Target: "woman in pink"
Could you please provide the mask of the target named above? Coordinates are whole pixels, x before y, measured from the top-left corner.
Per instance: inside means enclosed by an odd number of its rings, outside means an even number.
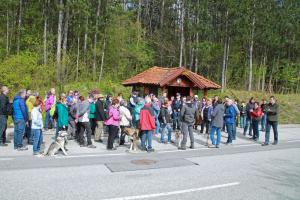
[[[120,105],[118,99],[114,99],[112,102],[111,106],[109,108],[108,120],[106,122],[105,120],[105,125],[109,126],[108,127],[108,131],[109,133],[107,145],[107,150],[116,150],[115,146],[114,148],[113,146],[114,140],[116,137],[118,133],[120,121],[121,119],[120,114],[118,109]]]

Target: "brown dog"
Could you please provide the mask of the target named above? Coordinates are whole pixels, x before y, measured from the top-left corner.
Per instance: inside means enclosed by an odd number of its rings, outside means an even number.
[[[124,128],[124,132],[130,139],[130,143],[131,143],[130,147],[130,151],[137,151],[138,148],[136,147],[139,145],[137,145],[139,138],[139,130],[134,128],[126,128],[128,127]]]

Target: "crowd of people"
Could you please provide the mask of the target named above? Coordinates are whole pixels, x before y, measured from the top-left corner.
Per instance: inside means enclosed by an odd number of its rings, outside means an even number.
[[[274,96],[270,96],[269,103],[264,98],[261,103],[252,97],[247,103],[225,97],[223,101],[217,96],[211,99],[206,97],[199,99],[197,95],[183,97],[178,93],[169,99],[167,93],[163,93],[160,97],[150,94],[143,97],[134,91],[127,102],[120,93],[116,98],[111,95],[105,96],[97,91],[92,91],[86,98],[77,91],[70,91],[67,95],[63,93],[56,97],[55,88],[51,89],[44,98],[29,90],[21,89],[11,102],[8,97],[9,89],[2,85],[0,97],[0,146],[7,146],[6,133],[8,116],[12,116],[14,127],[13,141],[15,150],[21,151],[28,150],[28,145],[32,145],[33,154],[38,156],[42,155],[41,148],[43,141],[43,132],[54,129],[56,138],[60,131],[68,131],[68,140],[76,140],[81,147],[96,148],[92,141],[103,143],[104,133],[108,131],[107,150],[116,150],[116,142],[124,146],[126,136],[123,130],[127,127],[133,127],[140,130],[141,151],[153,152],[152,139],[153,135],[160,136],[160,143],[174,143],[174,137],[172,140],[172,132],[182,133],[182,139],[178,149],[187,150],[187,136],[189,136],[191,149],[195,148],[194,141],[194,132],[200,127],[200,134],[206,134],[211,141],[206,145],[219,148],[222,130],[227,133],[227,145],[232,144],[236,138],[237,126],[243,129],[244,136],[248,135],[255,141],[259,141],[260,131],[265,132],[265,140],[263,146],[269,145],[270,131],[272,126],[274,134],[274,145],[278,144],[278,133],[277,129],[278,123],[279,107]]]

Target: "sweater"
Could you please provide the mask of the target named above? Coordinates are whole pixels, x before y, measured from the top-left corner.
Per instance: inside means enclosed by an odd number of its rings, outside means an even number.
[[[187,103],[183,105],[181,110],[180,114],[182,121],[191,125],[195,123],[196,113],[196,109],[193,105],[192,103]]]
[[[129,126],[130,124],[131,119],[132,121],[132,117],[130,113],[130,112],[127,107],[123,106],[120,106],[119,111],[121,119],[120,124],[120,126]]]
[[[32,122],[31,129],[43,129],[43,120],[41,111],[39,107],[34,107],[31,112],[31,116]]]

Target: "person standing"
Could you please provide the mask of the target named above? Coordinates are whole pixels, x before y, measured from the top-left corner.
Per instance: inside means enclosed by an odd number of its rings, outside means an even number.
[[[51,111],[52,106],[54,106],[56,102],[55,90],[53,87],[47,95],[45,103],[46,114],[45,123],[45,131],[49,130],[48,129],[49,122],[51,123],[51,127],[54,128],[55,128],[55,125],[53,120],[50,114],[50,109]]]
[[[148,96],[146,96],[145,99],[145,104],[143,108],[141,109],[140,114],[140,123],[141,137],[141,141],[142,151],[153,152],[154,150],[152,146],[152,134],[156,127],[155,126],[155,116],[153,108],[151,106],[151,98]],[[147,140],[148,147],[146,147],[146,138]]]
[[[86,146],[85,142],[84,133],[86,133],[87,143],[87,147],[90,148],[95,148],[97,147],[92,144],[91,136],[92,132],[89,118],[90,108],[90,103],[87,99],[86,101],[83,96],[79,96],[80,102],[78,106],[77,115],[79,125],[80,129],[79,133],[78,140],[80,147],[84,147]]]
[[[154,96],[153,95],[152,102],[152,107],[154,111],[155,119],[156,127],[155,134],[158,135],[160,127],[160,123],[158,118],[160,113],[160,103],[158,99]]]
[[[104,129],[104,122],[106,119],[106,114],[104,110],[104,95],[100,94],[97,94],[96,97],[97,100],[95,106],[95,115],[96,123],[95,136],[94,141],[102,143],[103,142],[102,137]]]
[[[24,146],[23,145],[23,138],[25,131],[25,127],[28,126],[28,110],[25,101],[26,95],[26,91],[25,89],[21,89],[18,94],[18,95],[15,96],[13,102],[13,109],[14,129],[14,149],[18,150],[19,151],[28,150],[28,148]]]
[[[261,145],[265,146],[269,145],[270,131],[272,126],[274,136],[274,140],[273,145],[277,145],[278,143],[278,129],[277,131],[278,125],[278,124],[279,106],[280,105],[278,105],[274,96],[271,96],[270,99],[269,103],[267,107],[267,113],[266,111],[267,117],[267,124],[265,136],[265,142]]]
[[[127,102],[123,100],[124,101],[121,101],[119,110],[121,119],[120,124],[121,133],[120,140],[120,145],[124,145],[125,141],[125,138],[126,134],[124,133],[124,129],[127,127],[130,127],[130,123],[132,119],[132,116],[128,108],[127,107]]]
[[[79,101],[75,98],[72,98],[72,102],[68,107],[68,132],[69,138],[67,139],[71,140],[75,139],[77,137],[76,134],[76,122],[77,106],[77,101]]]
[[[228,137],[226,144],[232,144],[233,131],[233,127],[235,124],[235,119],[234,121],[235,115],[235,109],[233,105],[233,103],[231,99],[227,99],[226,104],[227,105],[226,107],[224,116],[226,128],[227,129]]]
[[[96,123],[95,115],[96,109],[95,100],[94,95],[90,95],[88,100],[90,104],[90,110],[89,117],[92,133],[92,135],[95,135]]]
[[[255,141],[259,140],[259,122],[261,121],[262,113],[261,106],[260,108],[259,102],[255,102],[254,105],[254,109],[252,110],[250,110],[252,122],[253,138],[251,138]]]
[[[225,108],[221,99],[218,99],[216,103],[215,102],[215,106],[211,115],[212,116],[211,127],[212,127],[210,132],[210,136],[212,144],[216,146],[216,148],[219,148],[219,146],[221,138],[221,129],[224,123],[224,116]],[[215,141],[214,135],[216,131],[217,135],[217,141]]]
[[[238,125],[238,116],[240,115],[240,111],[239,111],[238,107],[237,103],[238,105],[238,100],[235,100],[232,105],[233,105],[235,112],[233,129],[232,140],[236,140],[236,129]]]
[[[117,99],[113,99],[112,102],[111,106],[109,108],[108,116],[108,120],[105,121],[105,125],[109,126],[108,127],[108,132],[109,134],[107,144],[107,150],[116,150],[117,148],[113,146],[113,144],[117,134],[118,134],[121,117],[118,109],[120,105],[119,100]]]
[[[267,107],[268,105],[266,100],[264,98],[261,105],[262,114],[261,123],[261,131],[265,131],[266,127],[266,122],[267,114],[266,116],[267,112]]]
[[[7,95],[8,95],[9,91],[7,87],[6,86],[2,86],[1,88],[0,101],[0,146],[7,146],[6,142],[5,144],[6,137],[5,132],[7,126],[7,122],[9,111],[10,104],[9,103],[9,99]]]
[[[170,124],[172,123],[171,116],[168,108],[169,104],[169,103],[168,99],[165,99],[164,103],[163,103],[161,108],[161,112],[159,116],[159,120],[161,124],[162,131],[161,132],[161,137],[160,141],[161,143],[165,143],[164,136],[165,129],[167,129],[168,133],[168,143],[172,143],[171,142],[172,129]]]
[[[246,134],[249,127],[249,136],[252,136],[252,125],[250,110],[253,110],[254,106],[254,103],[255,101],[253,97],[252,96],[246,106],[246,123],[244,129],[243,135],[246,136]]]
[[[26,126],[25,131],[25,135],[28,141],[28,144],[31,145],[33,144],[33,135],[31,133],[31,126],[32,122],[31,117],[31,112],[34,106],[34,104],[36,100],[36,95],[30,92],[27,92],[28,97],[27,95],[26,105],[28,109],[28,115],[29,117],[28,122],[28,126]]]
[[[183,106],[180,113],[180,116],[182,120],[182,130],[183,138],[181,144],[179,148],[181,150],[186,150],[187,136],[188,134],[190,138],[191,147],[189,148],[194,149],[194,143],[193,126],[195,122],[196,114],[196,109],[193,105],[191,101],[191,97],[189,96],[187,97],[186,98],[186,104],[184,105]]]
[[[202,122],[203,126],[201,126],[201,128],[203,127],[203,129],[201,129],[200,133],[203,133],[204,126],[205,126],[206,130],[206,134],[210,133],[209,132],[211,120],[211,115],[213,110],[212,103],[211,99],[207,99],[206,104],[202,109],[201,113],[201,117],[203,120]]]
[[[244,129],[246,121],[246,106],[244,101],[242,101],[240,107],[239,105],[240,117],[240,128],[243,128]]]
[[[133,124],[135,128],[140,129],[140,114],[141,110],[144,106],[144,100],[140,97],[138,97],[137,100],[136,104],[133,110],[133,118],[134,122]]]
[[[41,152],[41,144],[43,141],[43,136],[42,132],[43,126],[42,112],[40,106],[42,102],[40,100],[36,100],[34,104],[33,103],[33,108],[31,112],[31,117],[32,121],[31,132],[33,136],[33,155],[37,156],[41,156],[43,152]]]
[[[55,106],[55,110],[54,112],[53,119],[56,119],[57,125],[56,129],[56,133],[55,138],[59,137],[58,136],[59,131],[66,129],[67,131],[68,125],[68,119],[69,117],[67,103],[65,94],[61,94],[58,101]]]
[[[172,105],[172,109],[173,113],[172,111],[173,127],[173,131],[178,130],[180,130],[180,111],[182,107],[182,103],[180,94],[178,92],[176,95],[176,99],[173,100]]]

